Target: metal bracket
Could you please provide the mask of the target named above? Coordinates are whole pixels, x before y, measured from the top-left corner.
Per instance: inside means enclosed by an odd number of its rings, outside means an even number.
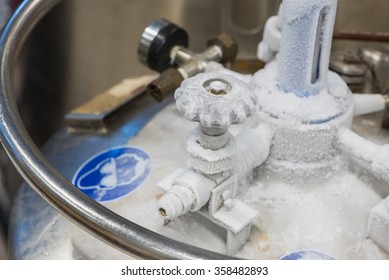
[[[107,133],[109,125],[124,111],[128,104],[139,96],[146,92],[146,85],[157,77],[155,75],[149,75],[136,78],[126,79],[78,107],[74,109],[65,116],[65,122],[69,127],[69,131],[73,133],[97,133],[102,134]]]

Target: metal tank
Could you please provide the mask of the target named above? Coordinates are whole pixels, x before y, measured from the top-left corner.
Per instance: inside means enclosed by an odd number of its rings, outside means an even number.
[[[136,52],[140,35],[151,20],[163,17],[184,27],[190,35],[190,50],[200,54],[205,48],[205,42],[223,31],[231,33],[237,40],[241,49],[237,56],[238,63],[231,65],[251,74],[258,66],[255,53],[264,29],[265,19],[277,13],[278,3],[270,1],[169,1],[169,5],[160,1],[118,1],[104,2],[70,1],[62,4],[63,17],[70,17],[72,21],[58,24],[67,31],[59,48],[64,48],[67,59],[61,60],[64,70],[61,90],[67,94],[57,111],[67,112],[77,107],[67,119],[68,125],[54,134],[41,150],[47,159],[48,163],[28,145],[12,143],[13,139],[4,132],[9,127],[20,128],[20,123],[11,116],[6,118],[7,126],[2,129],[7,150],[18,163],[20,171],[36,191],[51,201],[51,206],[25,183],[18,192],[12,210],[10,237],[11,258],[20,259],[122,259],[128,256],[96,239],[67,220],[59,212],[63,213],[77,223],[107,242],[138,257],[153,258],[228,258],[225,243],[225,232],[203,215],[189,215],[164,227],[154,202],[163,194],[157,187],[161,180],[186,161],[184,145],[186,136],[194,126],[178,116],[173,106],[171,97],[159,103],[141,94],[144,85],[156,79],[149,70],[139,64]],[[106,114],[91,121],[82,111],[96,109],[92,103],[77,108],[81,103],[104,91],[117,96],[130,89],[132,93],[130,97],[133,101],[113,114]],[[269,254],[264,253],[271,242],[261,223],[257,219],[252,228],[253,236],[249,241],[260,249],[254,252],[245,247],[234,256],[250,258],[280,258],[289,252],[276,249]],[[355,13],[354,8],[339,0],[336,30],[349,28],[376,31],[371,20],[368,27],[361,21],[353,22],[357,17],[353,14],[348,18],[347,12]],[[380,117],[376,117],[366,126],[366,119],[355,122],[355,130],[367,137],[376,138],[382,143],[387,143],[387,133],[377,127]],[[29,24],[33,15],[40,15],[56,1],[25,3],[18,20]],[[386,254],[375,248],[364,249],[355,258],[387,258]],[[375,184],[378,195],[372,195],[369,203],[374,204],[387,195],[387,187],[380,181]],[[25,30],[10,29],[3,37],[3,52],[13,45],[6,44],[7,40],[18,38]],[[109,197],[107,190],[114,185],[120,184],[120,179],[127,189],[125,194]],[[93,188],[92,176],[96,170],[105,175],[104,188]],[[350,48],[357,49],[361,44],[335,41],[334,49],[341,52]],[[128,166],[142,171],[137,175],[131,174],[133,181],[125,181]],[[11,103],[3,106],[5,114],[15,114],[15,107]],[[64,179],[68,180],[90,197],[81,196]],[[14,66],[3,56],[2,70]],[[3,93],[10,97],[10,87],[3,81]],[[190,243],[193,247],[172,241],[163,236],[185,243],[191,235]],[[62,176],[57,175],[52,169],[44,170],[49,162]],[[347,70],[344,60],[340,60],[340,70]],[[113,212],[107,211],[89,198],[94,199]],[[210,241],[216,253],[207,251]],[[334,250],[339,258],[347,258],[347,254],[342,254]],[[381,28],[384,18],[378,20],[377,28]],[[201,21],[197,18],[199,13],[205,13]],[[386,3],[372,5],[369,1],[369,6],[380,7]],[[34,164],[30,165],[29,158],[34,158]],[[49,191],[44,185],[53,185]],[[119,80],[131,78],[118,84]],[[85,121],[90,129],[85,130]],[[23,131],[18,135],[26,137]],[[246,16],[248,10],[252,16]],[[196,234],[191,234],[195,228]]]

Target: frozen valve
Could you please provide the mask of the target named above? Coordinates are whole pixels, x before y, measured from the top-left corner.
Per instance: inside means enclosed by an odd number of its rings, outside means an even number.
[[[189,120],[199,122],[200,126],[192,131],[187,141],[187,160],[190,170],[177,170],[159,184],[167,192],[158,200],[158,209],[166,224],[186,213],[198,211],[201,215],[227,231],[227,253],[233,254],[246,242],[249,236],[252,221],[258,216],[258,212],[246,205],[236,197],[240,179],[250,174],[265,161],[269,153],[272,134],[267,127],[261,126],[249,131],[241,132],[236,139],[228,130],[230,125],[243,123],[246,119],[255,113],[257,98],[247,84],[233,76],[222,73],[204,73],[185,80],[175,92],[176,104],[177,109]]]
[[[189,137],[187,143],[188,163],[192,169],[199,173],[217,180],[221,180],[227,176],[231,175],[235,165],[235,139],[228,131],[228,127],[232,124],[239,124],[244,122],[246,118],[254,114],[256,106],[256,95],[249,89],[248,85],[233,76],[220,73],[202,73],[186,80],[182,84],[175,92],[176,104],[177,109],[189,120],[199,122],[201,126],[192,132]]]
[[[187,141],[188,163],[190,169],[173,180],[170,189],[160,200],[158,204],[161,215],[169,221],[174,219],[190,211],[197,211],[207,204],[211,197],[211,193],[213,189],[232,175],[236,164],[235,155],[236,151],[235,139],[228,131],[229,125],[242,123],[254,113],[256,105],[256,96],[245,83],[232,76],[219,73],[204,73],[185,80],[175,93],[177,108],[188,120],[200,122],[200,128],[193,130]],[[233,189],[228,193],[234,193]]]
[[[254,113],[256,105],[256,96],[249,88],[246,84],[233,76],[220,73],[202,73],[186,80],[182,83],[181,87],[176,90],[175,95],[177,109],[189,120],[200,122],[201,127],[206,128],[216,128],[225,129],[232,124],[236,124],[243,123],[246,119]]]

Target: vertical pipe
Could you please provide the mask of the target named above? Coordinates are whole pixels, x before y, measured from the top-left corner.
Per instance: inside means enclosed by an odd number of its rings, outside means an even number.
[[[291,92],[299,96],[304,97],[316,94],[325,86],[327,76],[332,36],[337,4],[337,0],[317,0],[313,1],[301,0],[283,0],[282,34],[277,81],[280,88],[287,92]]]

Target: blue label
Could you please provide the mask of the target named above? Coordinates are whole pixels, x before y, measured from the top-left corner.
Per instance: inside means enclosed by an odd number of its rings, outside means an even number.
[[[146,152],[136,147],[124,146],[120,146],[107,150],[92,157],[81,166],[76,173],[73,179],[73,184],[84,193],[96,201],[103,202],[113,201],[128,195],[140,186],[148,176],[151,170],[151,158]]]
[[[302,250],[300,251],[296,251],[288,254],[280,258],[282,260],[334,260],[336,259],[332,256],[325,253],[319,251],[309,250]]]

